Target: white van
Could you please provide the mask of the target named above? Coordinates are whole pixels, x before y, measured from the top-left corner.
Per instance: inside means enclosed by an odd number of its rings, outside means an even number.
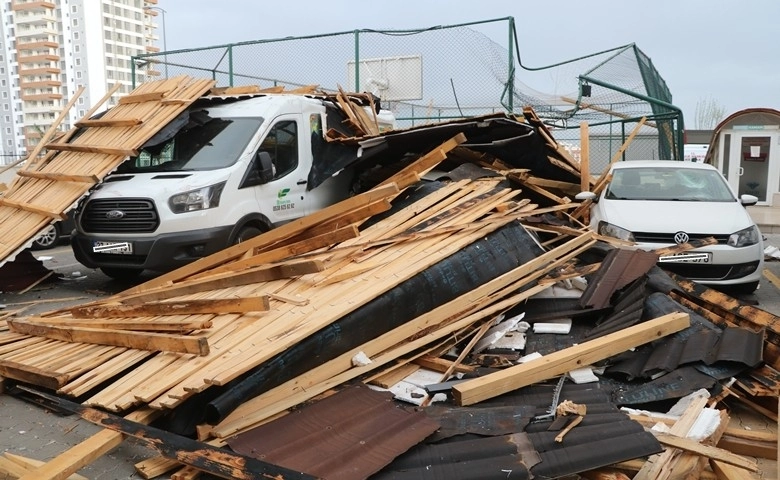
[[[238,99],[205,97],[160,131],[141,148],[138,156],[128,159],[93,191],[79,209],[76,232],[72,244],[76,259],[87,267],[100,269],[109,276],[120,279],[134,278],[144,270],[168,271],[247,239],[284,222],[298,218],[347,198],[353,178],[349,168],[323,178],[323,163],[357,155],[355,147],[326,144],[322,131],[342,122],[344,117],[335,118],[337,109],[324,98],[292,94],[269,94]],[[384,110],[380,118],[393,119]]]

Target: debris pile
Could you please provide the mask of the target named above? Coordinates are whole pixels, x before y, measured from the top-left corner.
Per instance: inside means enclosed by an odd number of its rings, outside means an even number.
[[[705,476],[732,469],[756,470],[755,463],[729,450],[745,433],[728,429],[723,401],[735,397],[776,418],[780,357],[779,318],[717,292],[666,273],[656,265],[659,256],[677,251],[636,252],[599,237],[582,223],[588,208],[571,200],[583,182],[579,169],[530,110],[523,119],[499,115],[380,133],[365,126],[370,119],[354,118],[356,135],[330,134],[329,141],[358,145],[368,137],[372,142],[361,157],[363,191],[344,201],[103,300],[41,315],[5,319],[0,330],[0,374],[19,386],[18,393],[75,413],[106,428],[149,441],[163,456],[138,463],[138,473],[148,479],[177,469],[176,478],[193,478],[201,470],[226,478],[419,478],[425,473],[433,478],[561,478],[578,473],[591,479],[618,470],[639,478],[660,479],[683,468]],[[680,414],[660,418],[644,409],[694,395]],[[698,441],[687,436],[704,411],[719,422]],[[121,438],[118,433],[87,441],[93,451]],[[658,422],[672,425],[665,433],[644,428]],[[78,467],[62,465],[57,473],[66,476]],[[29,470],[33,477],[55,461]],[[604,178],[583,180],[597,189]],[[337,103],[350,101],[341,91]]]

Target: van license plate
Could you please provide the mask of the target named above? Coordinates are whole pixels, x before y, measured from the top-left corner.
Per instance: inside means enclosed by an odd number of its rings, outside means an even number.
[[[93,250],[95,253],[114,254],[124,254],[128,255],[133,253],[133,244],[130,242],[119,242],[97,241],[93,241]]]
[[[712,253],[706,252],[682,252],[677,254],[659,257],[659,261],[665,263],[702,263],[707,264],[712,263]]]

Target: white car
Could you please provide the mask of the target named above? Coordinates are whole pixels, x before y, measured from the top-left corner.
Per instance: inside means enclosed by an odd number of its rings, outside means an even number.
[[[710,164],[658,160],[617,162],[611,169],[611,180],[598,197],[589,191],[578,194],[577,199],[591,198],[594,202],[591,211],[590,226],[600,234],[636,243],[637,248],[651,250],[713,236],[718,243],[673,256],[660,258],[662,268],[703,284],[724,287],[739,293],[750,293],[758,287],[764,260],[762,235],[744,206],[756,204],[757,198],[751,195],[742,195],[739,200],[720,172]]]

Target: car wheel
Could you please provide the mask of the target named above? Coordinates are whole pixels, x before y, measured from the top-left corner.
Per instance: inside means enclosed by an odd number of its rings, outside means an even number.
[[[732,285],[727,287],[729,291],[739,294],[751,294],[757,289],[759,285],[758,280],[753,282],[748,282],[748,283]]]
[[[264,232],[263,230],[254,226],[245,226],[239,231],[234,240],[233,245],[238,244],[246,241]]]
[[[100,270],[106,275],[116,280],[124,281],[133,280],[137,278],[142,273],[143,269],[131,268],[109,267],[100,267]]]
[[[51,248],[58,244],[60,239],[59,231],[55,225],[50,225],[43,233],[34,240],[31,248],[34,250],[38,250],[47,249]]]

